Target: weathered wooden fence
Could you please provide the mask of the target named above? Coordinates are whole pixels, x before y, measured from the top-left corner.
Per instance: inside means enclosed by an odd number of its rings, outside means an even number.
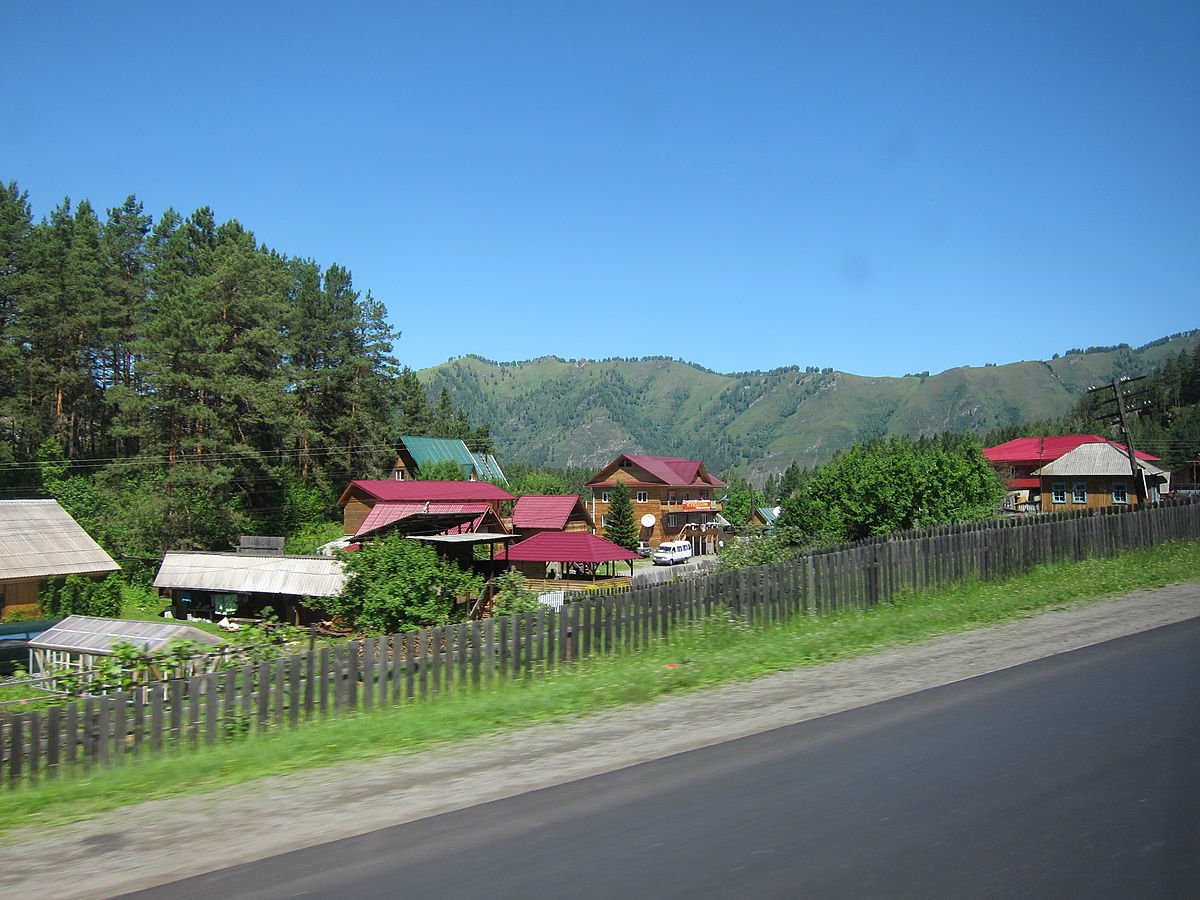
[[[758,622],[781,622],[798,615],[867,608],[905,592],[937,587],[970,577],[993,577],[1019,573],[1039,564],[1107,556],[1168,541],[1200,539],[1200,501],[1185,501],[1126,511],[1102,510],[924,529],[803,554],[787,562],[637,588],[624,593],[587,597],[562,607],[351,642],[291,656],[22,713],[0,715],[0,776],[10,784],[106,765],[128,756],[206,745],[250,733],[298,726],[315,718],[355,710],[402,707],[476,689],[500,678],[527,678],[591,655],[634,651],[680,626],[724,608]]]

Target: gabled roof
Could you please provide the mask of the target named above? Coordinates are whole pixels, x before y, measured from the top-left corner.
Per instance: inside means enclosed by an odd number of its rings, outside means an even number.
[[[758,515],[768,526],[772,526],[776,523],[780,511],[780,507],[757,507],[756,511]]]
[[[675,457],[653,456],[634,454],[622,454],[609,464],[594,478],[589,482],[589,486],[599,486],[608,483],[609,474],[619,467],[622,460],[627,460],[648,474],[654,481],[644,483],[660,483],[667,486],[686,487],[699,483],[716,487],[724,487],[726,483],[708,473],[701,460],[691,460]]]
[[[608,540],[586,532],[556,532],[546,531],[537,534],[496,555],[497,560],[515,561],[591,563],[634,560],[639,559],[638,555]]]
[[[29,646],[36,649],[60,650],[97,655],[110,654],[114,643],[129,643],[145,651],[154,652],[161,649],[171,642],[185,640],[208,644],[220,644],[224,641],[216,635],[182,623],[174,623],[168,620],[156,621],[130,620],[71,615],[29,642]]]
[[[578,495],[525,495],[518,498],[512,512],[512,524],[514,529],[533,529],[564,530],[573,512],[578,508],[586,520],[591,523],[591,517]]]
[[[331,557],[285,556],[256,556],[230,553],[168,552],[153,583],[154,587],[245,593],[263,593],[295,596],[330,597],[340,593],[346,581],[341,561]]]
[[[1130,463],[1128,457],[1124,451],[1110,442],[1103,441],[1084,443],[1050,463],[1037,470],[1034,474],[1040,477],[1097,476],[1103,477],[1114,476],[1131,476]],[[1164,470],[1138,459],[1139,468],[1152,475],[1165,475]]]
[[[406,519],[418,519],[422,525],[441,530],[480,520],[482,516],[493,509],[488,502],[410,502],[384,501],[374,505],[353,537],[361,537]]]
[[[473,471],[478,479],[508,481],[495,458],[490,454],[472,452],[461,439],[434,437],[415,435],[403,435],[400,439],[404,447],[412,457],[418,468],[429,463],[448,460],[460,465],[465,476],[470,476]]]
[[[1055,460],[1083,444],[1098,443],[1107,443],[1120,448],[1116,443],[1097,435],[1070,435],[1064,436],[1030,437],[1015,439],[984,450],[984,457],[994,464],[1026,464],[1045,463]],[[1138,451],[1136,457],[1149,461],[1158,460],[1155,456]]]
[[[37,579],[70,575],[105,574],[118,571],[120,567],[54,499],[0,501],[0,580]]]
[[[486,481],[406,481],[384,480],[355,480],[350,483],[339,499],[339,504],[344,506],[352,493],[358,492],[380,501],[402,501],[417,502],[434,501],[457,502],[515,500],[514,496],[505,490]]]

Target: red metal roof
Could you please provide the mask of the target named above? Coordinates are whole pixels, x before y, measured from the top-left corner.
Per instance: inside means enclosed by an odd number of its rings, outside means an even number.
[[[565,528],[569,518],[579,501],[579,495],[525,495],[518,498],[512,512],[512,523],[514,529],[540,529],[561,530]]]
[[[636,554],[605,539],[586,532],[548,532],[539,533],[496,555],[496,560],[519,561],[592,563],[639,559]]]
[[[1097,435],[1073,435],[1019,438],[994,447],[985,449],[983,454],[991,463],[1011,464],[1052,462],[1081,445],[1087,443],[1108,443],[1118,447],[1122,446]],[[1158,460],[1158,457],[1138,451],[1135,456],[1148,461]]]
[[[646,471],[663,484],[674,486],[689,486],[695,483],[699,475],[702,483],[718,487],[726,487],[724,482],[708,473],[701,475],[702,462],[698,460],[690,460],[681,458],[628,454],[623,454],[624,458]],[[600,485],[608,482],[591,481],[590,485]]]
[[[356,537],[367,534],[406,518],[417,515],[443,516],[461,514],[464,522],[479,518],[491,508],[487,502],[466,503],[416,502],[395,502],[385,501],[374,505],[354,536]]]
[[[434,501],[468,502],[473,501],[501,501],[514,500],[515,496],[489,482],[479,481],[407,481],[385,480],[355,480],[350,483],[339,502],[344,504],[350,491],[356,488],[380,500],[417,502]]]

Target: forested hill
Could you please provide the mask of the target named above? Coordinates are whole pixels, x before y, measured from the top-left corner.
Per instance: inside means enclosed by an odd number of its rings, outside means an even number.
[[[446,388],[473,420],[487,422],[501,458],[524,464],[597,467],[624,451],[702,458],[715,472],[734,467],[755,481],[782,470],[793,460],[810,467],[855,442],[886,435],[927,435],[946,431],[982,433],[1027,421],[1053,419],[1070,411],[1090,386],[1147,372],[1183,350],[1191,352],[1200,344],[1200,330],[1136,347],[1074,349],[1052,360],[952,369],[941,373],[872,378],[826,369],[791,367],[771,371],[725,375],[670,358],[567,360],[551,357],[516,363],[498,363],[474,356],[463,357],[417,373],[432,392]]]

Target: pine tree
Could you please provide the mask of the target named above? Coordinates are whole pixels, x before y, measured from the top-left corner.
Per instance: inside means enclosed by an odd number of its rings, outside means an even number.
[[[629,489],[623,482],[618,482],[610,491],[610,503],[605,530],[607,539],[620,546],[632,551],[636,549],[638,542],[638,531]]]

